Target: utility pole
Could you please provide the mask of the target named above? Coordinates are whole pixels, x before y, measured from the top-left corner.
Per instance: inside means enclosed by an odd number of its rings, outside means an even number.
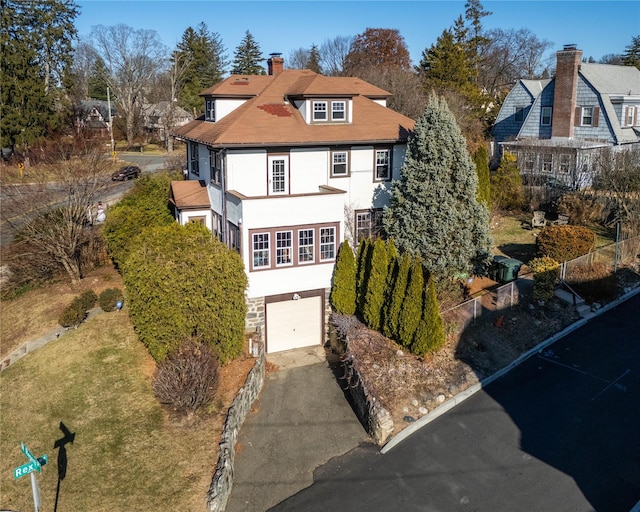
[[[109,127],[110,137],[112,156],[115,161],[115,147],[113,135],[112,122],[111,108],[110,95],[110,91],[108,86],[107,88],[107,92],[108,112],[108,116],[109,122],[108,120]]]

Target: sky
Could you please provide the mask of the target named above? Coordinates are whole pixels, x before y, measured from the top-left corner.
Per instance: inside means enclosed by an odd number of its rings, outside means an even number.
[[[168,49],[173,50],[187,28],[205,22],[210,32],[219,34],[230,61],[248,29],[259,45],[266,59],[270,53],[281,53],[285,60],[291,51],[300,48],[308,48],[313,44],[320,46],[324,41],[339,36],[354,36],[370,28],[385,28],[398,29],[408,47],[413,64],[418,64],[423,51],[435,43],[444,30],[451,27],[458,16],[464,14],[465,0],[367,0],[346,1],[332,0],[259,1],[177,0],[76,0],[81,12],[75,22],[80,37],[87,36],[95,25],[111,26],[123,23],[135,29],[154,29]],[[504,30],[528,28],[540,39],[553,43],[546,56],[555,62],[554,54],[566,44],[576,44],[585,58],[592,57],[597,61],[604,55],[623,53],[634,36],[640,36],[640,2],[636,0],[611,1],[607,0],[576,0],[566,1],[544,0],[487,0],[480,3],[492,15],[482,18],[484,29],[500,28]]]

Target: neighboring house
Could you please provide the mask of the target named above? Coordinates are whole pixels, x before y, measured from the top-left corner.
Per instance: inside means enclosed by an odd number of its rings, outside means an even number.
[[[145,131],[152,137],[162,141],[165,141],[169,131],[173,130],[186,124],[193,120],[194,116],[179,106],[174,104],[172,109],[169,101],[163,101],[153,104],[146,104],[142,106],[143,114],[143,123]]]
[[[85,132],[94,136],[108,136],[109,132],[109,107],[107,101],[97,100],[92,99],[87,101],[82,101],[76,113],[76,123],[77,129],[83,129]],[[116,110],[112,105],[111,109],[112,119],[116,114]]]
[[[415,122],[385,106],[389,93],[357,78],[326,77],[307,70],[283,70],[283,59],[275,54],[269,60],[269,76],[234,75],[201,93],[206,108],[204,116],[176,130],[174,135],[187,143],[187,181],[172,182],[171,199],[179,222],[202,222],[218,237],[242,256],[248,276],[247,302],[248,306],[247,329],[263,328],[268,352],[321,344],[325,341],[331,281],[336,255],[341,242],[375,234],[381,227],[381,209],[388,203],[391,180],[398,178],[405,153],[407,138]]]
[[[516,155],[525,183],[538,184],[558,184],[574,189],[590,185],[594,175],[594,159],[603,148],[610,148],[616,151],[637,147],[640,143],[640,71],[637,67],[587,63],[581,62],[582,52],[573,45],[567,45],[557,53],[556,75],[552,80],[519,80],[505,99],[492,131],[495,143],[494,158],[499,158],[505,149]]]

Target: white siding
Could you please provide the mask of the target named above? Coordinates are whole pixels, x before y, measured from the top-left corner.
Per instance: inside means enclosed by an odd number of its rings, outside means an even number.
[[[318,149],[292,149],[290,155],[290,194],[313,193],[317,193],[319,185],[327,185],[327,175],[329,152],[328,148],[322,148]]]
[[[182,225],[189,223],[192,218],[197,217],[205,217],[205,224],[208,229],[211,230],[213,229],[212,223],[212,219],[211,210],[207,209],[202,210],[192,210],[184,211],[180,212],[179,219],[179,223]]]
[[[234,150],[228,152],[226,161],[227,165],[227,189],[231,190],[235,190],[246,196],[267,196],[267,155],[266,150],[258,150],[246,151]]]
[[[215,99],[215,111],[216,121],[220,120],[237,108],[248,100],[242,99]]]

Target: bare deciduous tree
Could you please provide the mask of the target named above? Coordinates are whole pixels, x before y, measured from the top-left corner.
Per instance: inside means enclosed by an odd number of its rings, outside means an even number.
[[[96,213],[95,208],[108,183],[108,163],[103,153],[98,147],[85,146],[80,150],[58,151],[56,161],[47,166],[47,173],[38,173],[36,182],[28,185],[11,185],[4,187],[3,215],[16,234],[18,240],[25,242],[33,249],[40,251],[45,256],[61,265],[74,283],[82,278],[81,260],[83,246],[91,240],[90,225]]]
[[[344,76],[344,71],[346,58],[349,53],[353,39],[353,36],[337,36],[332,39],[326,39],[320,47],[320,53],[324,71],[327,76]]]
[[[107,72],[105,79],[113,93],[118,111],[126,119],[126,130],[127,142],[129,146],[133,145],[135,132],[135,121],[140,112],[144,91],[150,85],[154,75],[161,71],[166,62],[167,48],[160,42],[157,32],[153,30],[136,30],[124,24],[119,24],[114,26],[106,27],[101,25],[93,27],[90,37],[92,47],[98,56],[104,61]]]

